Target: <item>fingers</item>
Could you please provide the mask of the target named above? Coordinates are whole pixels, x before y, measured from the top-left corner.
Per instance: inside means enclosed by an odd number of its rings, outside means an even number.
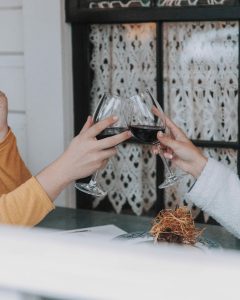
[[[161,111],[158,110],[157,107],[153,106],[152,109],[153,114],[160,118],[164,115],[164,116],[166,120],[166,126],[170,129],[171,133],[174,137],[175,138],[181,139],[185,139],[187,138],[183,131],[172,121]]]
[[[106,166],[108,162],[108,159],[106,159],[102,161],[100,169],[104,169]]]
[[[1,99],[2,97],[7,99],[6,95],[1,91],[0,90],[0,95]]]
[[[173,159],[173,154],[168,152],[164,152],[163,154],[165,158],[170,159],[170,160]]]
[[[88,116],[87,120],[84,125],[80,132],[81,133],[86,132],[87,128],[88,129],[92,126],[93,122],[93,120],[91,116]]]
[[[151,149],[152,153],[156,155],[156,153],[157,155],[159,151],[158,146],[159,145],[153,145]]]
[[[155,116],[160,117],[164,114],[161,110],[160,112],[159,110],[156,106],[152,106],[152,112]]]
[[[115,155],[116,155],[117,151],[116,148],[109,148],[111,149],[107,149],[100,152],[99,157],[100,160],[104,161]]]
[[[2,92],[0,90],[0,139],[2,140],[5,136],[8,131],[8,124],[7,120],[8,116],[8,103],[6,95]]]
[[[99,134],[105,129],[116,122],[118,119],[118,117],[116,116],[112,116],[100,121],[92,126],[88,129],[87,134],[90,137],[95,137]]]
[[[167,117],[166,118],[166,124],[167,126],[170,130],[175,139],[185,139],[183,140],[187,139],[187,138],[183,131],[171,120]]]
[[[99,146],[103,149],[111,148],[129,139],[132,135],[130,131],[126,131],[120,134],[115,135],[111,137],[105,138],[101,140],[98,141]]]
[[[157,137],[160,142],[160,143],[169,148],[175,152],[178,147],[179,143],[179,142],[174,139],[171,138],[171,137],[163,135],[163,133],[162,132],[158,132],[158,133]]]
[[[0,92],[0,103],[3,107],[3,105],[7,107],[8,101],[6,96],[1,90]]]

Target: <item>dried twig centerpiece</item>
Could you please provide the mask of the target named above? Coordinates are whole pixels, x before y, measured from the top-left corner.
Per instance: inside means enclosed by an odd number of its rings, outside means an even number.
[[[149,233],[154,237],[155,242],[164,241],[176,243],[190,244],[192,245],[196,243],[198,238],[202,233],[204,229],[200,229],[196,228],[191,213],[187,207],[180,207],[174,211],[169,209],[160,211],[156,217],[153,221],[153,225]]]

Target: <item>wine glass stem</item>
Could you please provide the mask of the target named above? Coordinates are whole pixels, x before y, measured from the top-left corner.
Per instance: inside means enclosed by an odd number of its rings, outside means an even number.
[[[165,157],[163,155],[159,154],[163,162],[164,166],[166,169],[169,175],[169,177],[173,177],[174,175],[169,166],[168,165],[168,164]]]
[[[159,155],[161,158],[163,163],[166,170],[169,175],[169,177],[173,177],[174,175],[169,166],[166,159],[163,154],[162,150],[161,150],[160,146],[158,147]]]
[[[96,182],[97,178],[98,172],[97,170],[92,176],[90,182],[89,181],[89,186],[92,186],[90,187],[95,186],[97,185],[97,180]]]

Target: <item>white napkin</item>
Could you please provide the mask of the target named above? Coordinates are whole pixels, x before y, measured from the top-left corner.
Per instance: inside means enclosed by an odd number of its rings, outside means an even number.
[[[111,240],[116,237],[118,236],[126,233],[127,232],[118,227],[112,224],[107,224],[109,225],[106,225],[91,227],[77,229],[64,231],[61,233],[72,234],[75,236],[84,237],[88,238],[95,237],[96,237],[100,238],[105,241]]]

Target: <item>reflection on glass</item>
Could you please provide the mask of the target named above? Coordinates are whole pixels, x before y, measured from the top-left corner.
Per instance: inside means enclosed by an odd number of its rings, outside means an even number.
[[[238,30],[238,22],[197,22],[193,23],[164,23],[164,60],[165,58],[164,71],[165,110],[172,117],[179,126],[185,130],[188,136],[194,139],[214,140],[237,141],[238,129],[238,117],[237,113],[238,101]]]

